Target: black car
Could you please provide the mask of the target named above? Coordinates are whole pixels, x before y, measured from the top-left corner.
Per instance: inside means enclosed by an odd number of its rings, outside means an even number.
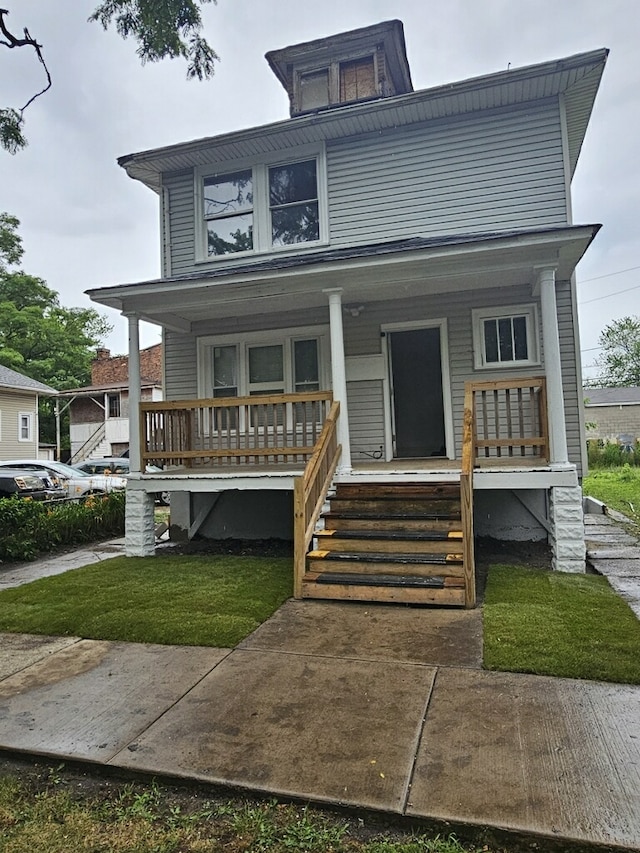
[[[48,498],[47,489],[42,479],[33,472],[16,469],[5,468],[0,470],[0,498],[9,498],[13,497],[28,498],[35,500],[45,500]]]

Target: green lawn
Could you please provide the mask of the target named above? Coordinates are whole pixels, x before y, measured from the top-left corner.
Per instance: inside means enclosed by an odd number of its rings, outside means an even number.
[[[601,576],[559,573],[509,566],[498,565],[490,567],[483,609],[484,633],[484,664],[487,669],[636,684],[640,684],[640,622],[629,607]]]
[[[640,530],[640,468],[626,467],[607,469],[594,469],[583,481],[583,493],[593,497],[603,502],[609,507],[623,513],[633,521],[635,526]]]
[[[56,635],[150,643],[233,647],[271,615],[278,606],[292,594],[292,564],[290,558],[263,558],[232,556],[180,556],[140,558],[119,557],[0,592],[0,631]]]

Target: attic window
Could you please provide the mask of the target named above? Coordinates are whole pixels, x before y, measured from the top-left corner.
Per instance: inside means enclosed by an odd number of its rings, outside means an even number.
[[[315,109],[329,105],[329,73],[327,68],[322,70],[300,75],[299,81],[300,85],[300,109],[304,111]]]
[[[375,76],[374,57],[370,56],[353,61],[340,63],[340,95],[339,99],[341,103],[351,101],[359,100],[375,96],[377,94]]]

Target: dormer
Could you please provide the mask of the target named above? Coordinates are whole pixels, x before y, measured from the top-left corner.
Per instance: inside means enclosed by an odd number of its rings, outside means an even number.
[[[392,20],[340,34],[268,52],[266,58],[271,68],[289,95],[291,116],[333,108],[347,104],[388,97],[413,91],[407,56],[402,21]]]

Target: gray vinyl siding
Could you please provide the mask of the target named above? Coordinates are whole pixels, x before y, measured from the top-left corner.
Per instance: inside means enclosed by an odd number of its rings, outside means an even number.
[[[171,275],[179,275],[186,272],[193,271],[195,256],[195,196],[193,172],[189,170],[184,172],[167,174],[163,175],[163,186],[168,190],[168,215],[170,238]]]
[[[383,385],[381,380],[364,380],[347,382],[347,395],[349,418],[350,445],[353,462],[365,462],[369,459],[381,457],[373,455],[384,451],[384,414]]]
[[[556,293],[561,361],[564,402],[564,413],[565,419],[569,460],[576,464],[579,478],[583,475],[582,466],[582,443],[584,439],[582,432],[580,416],[580,409],[583,405],[583,393],[578,380],[576,368],[575,332],[571,299],[571,285],[569,281],[557,282]]]
[[[460,457],[461,447],[464,388],[466,381],[542,375],[545,370],[541,339],[539,343],[541,363],[527,368],[495,370],[477,370],[474,366],[474,349],[472,325],[472,309],[535,303],[539,307],[538,300],[532,296],[530,285],[507,288],[481,289],[401,300],[369,303],[359,317],[344,316],[345,353],[347,357],[379,354],[383,352],[382,325],[390,323],[416,323],[443,319],[447,321],[450,380],[456,458]],[[366,461],[367,454],[377,452],[385,442],[383,383],[380,379],[348,382],[348,395],[351,443],[354,461]],[[557,297],[569,458],[581,468],[581,434],[578,406],[582,404],[574,360],[575,345],[570,282],[558,282]],[[196,337],[167,332],[165,349],[166,399],[185,399],[198,397]],[[270,328],[295,329],[296,325],[307,325],[304,312],[292,312],[273,319]],[[260,318],[253,317],[240,330],[234,320],[240,341],[245,332],[261,328]],[[227,334],[232,330],[229,321],[208,329],[207,334]]]
[[[523,110],[477,115],[460,120],[427,124],[356,140],[347,140],[327,146],[327,160],[331,246],[335,247],[359,243],[415,236],[427,236],[565,224],[567,220],[560,113],[556,102]]]
[[[166,331],[164,341],[165,396],[166,400],[196,399],[198,395],[197,368],[197,350],[196,337],[189,335]]]
[[[339,247],[413,237],[562,225],[567,223],[567,205],[560,111],[556,100],[522,109],[478,113],[453,120],[443,120],[327,143],[327,183],[330,247]],[[163,175],[163,185],[168,191],[171,273],[178,276],[204,267],[195,264],[195,229],[202,224],[195,210],[195,188],[192,170]]]

